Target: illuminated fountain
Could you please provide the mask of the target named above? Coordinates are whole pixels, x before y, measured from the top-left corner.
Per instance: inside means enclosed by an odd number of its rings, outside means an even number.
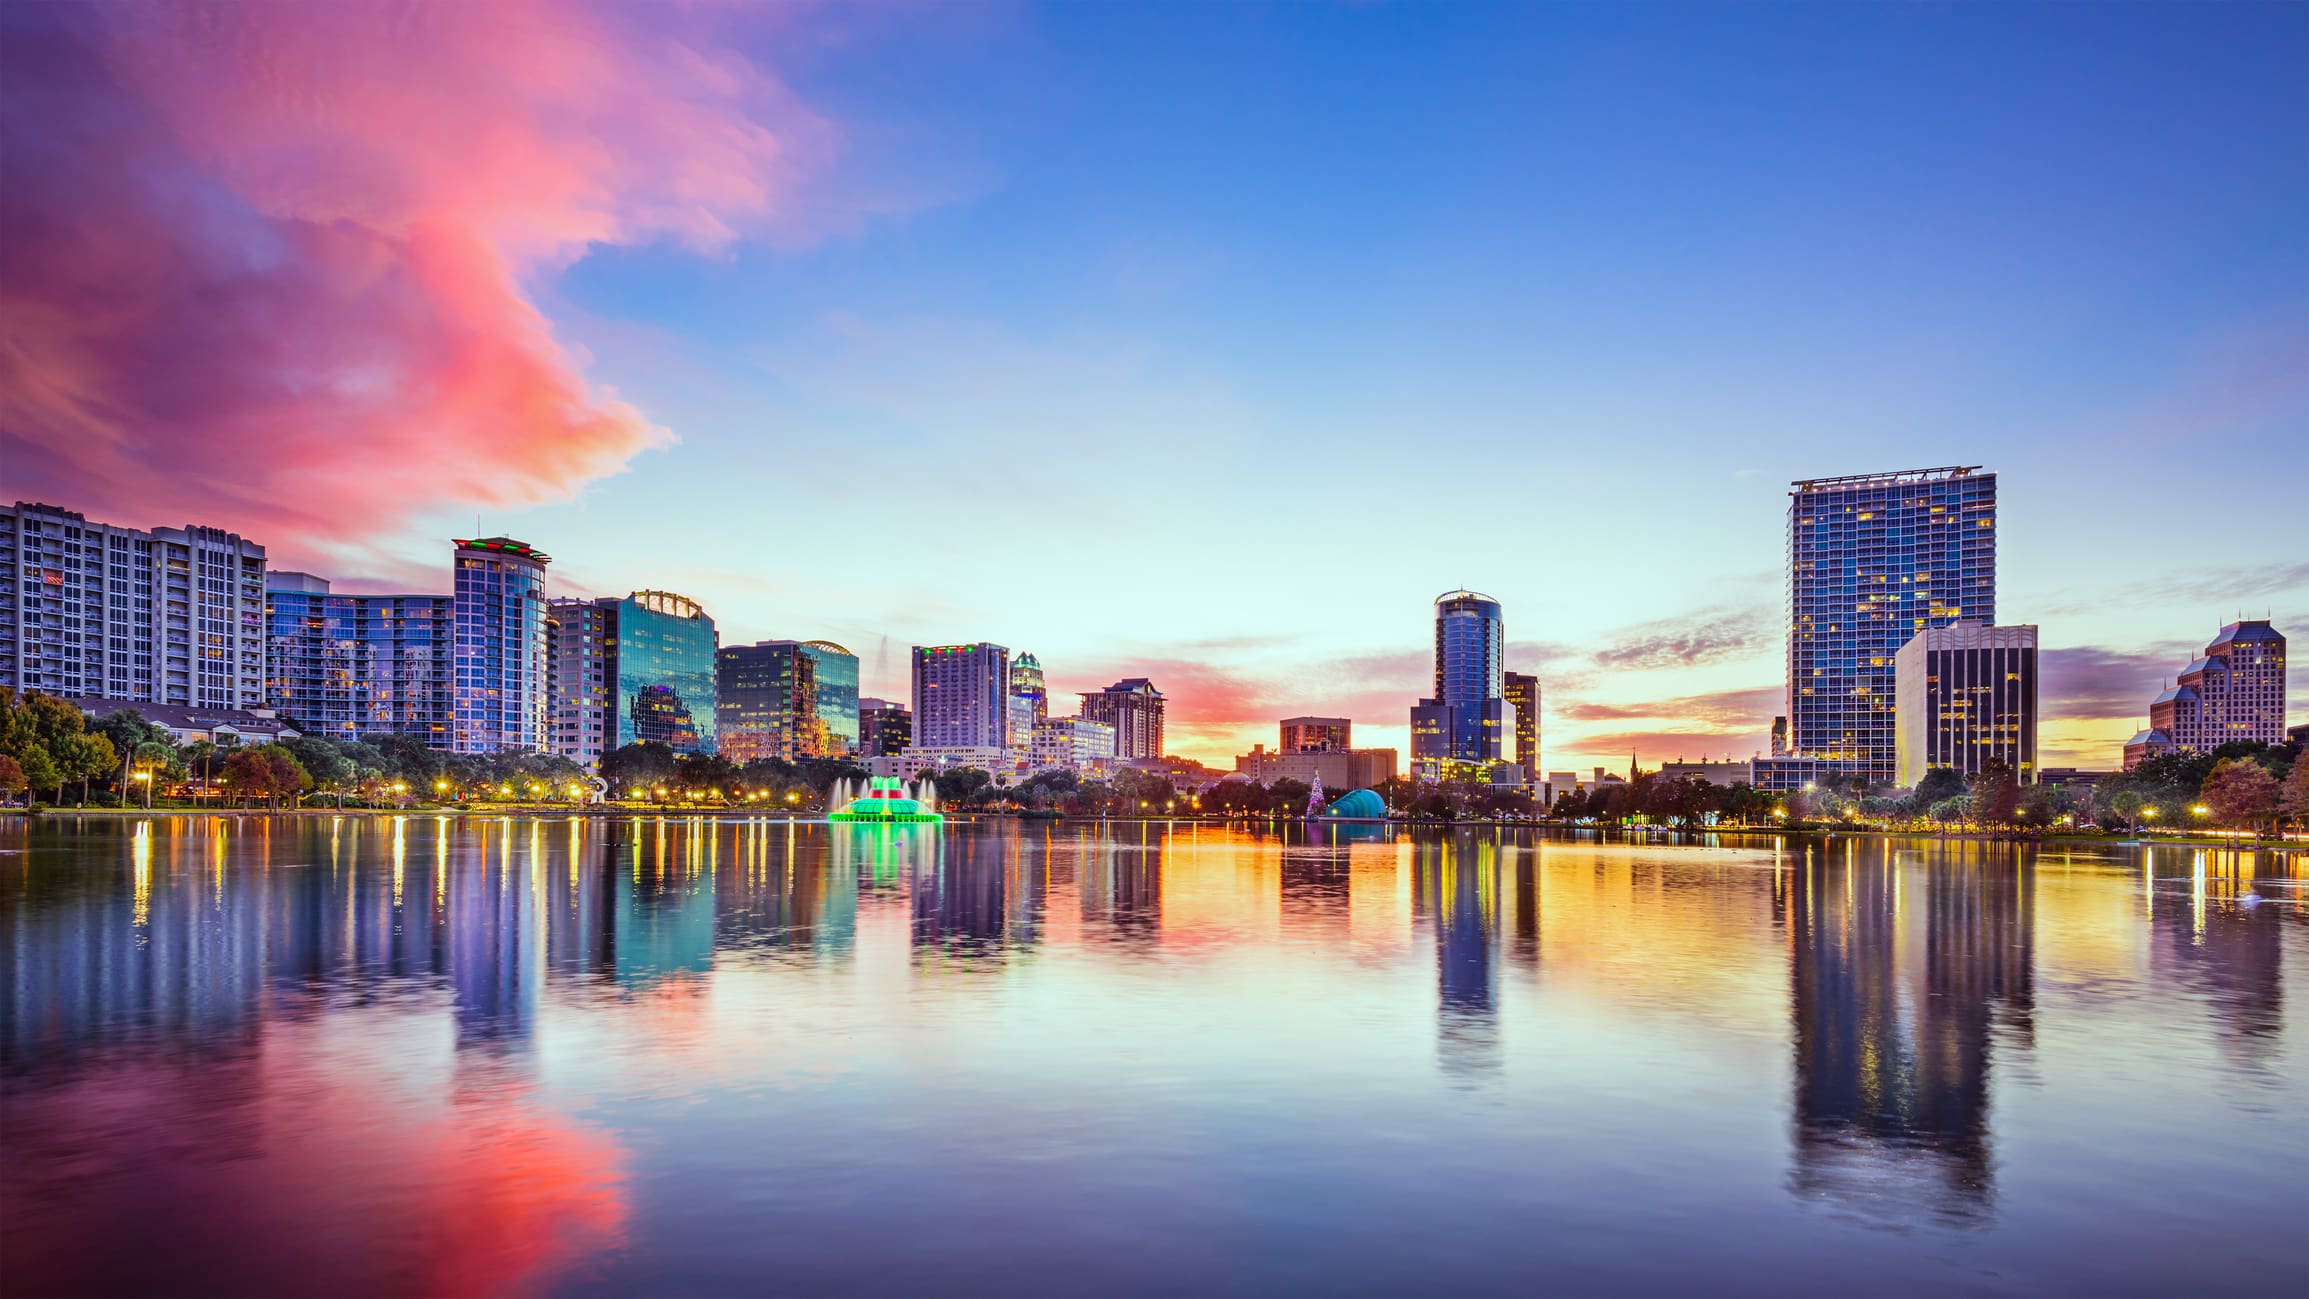
[[[926,776],[920,783],[918,794],[910,793],[904,781],[893,777],[871,777],[863,794],[828,815],[830,820],[840,822],[890,823],[897,822],[940,822],[944,819],[936,809],[936,794],[932,783]],[[845,784],[837,790],[841,795],[848,792]]]

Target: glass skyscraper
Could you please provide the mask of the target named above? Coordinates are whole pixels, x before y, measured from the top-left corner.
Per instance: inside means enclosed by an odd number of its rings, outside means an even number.
[[[1011,657],[1007,647],[985,642],[973,644],[913,647],[912,657],[915,745],[928,748],[968,747],[1001,749],[1007,744]]]
[[[851,756],[859,750],[858,660],[848,649],[829,641],[770,641],[748,646],[726,646],[719,652],[719,742],[722,755],[740,763],[769,758],[797,761],[810,758]]]
[[[1505,720],[1504,627],[1500,604],[1486,595],[1458,589],[1436,599],[1434,694],[1411,709],[1411,755],[1414,774],[1426,780],[1442,776],[1448,764],[1491,764],[1500,761]]]
[[[453,602],[455,632],[453,750],[462,753],[490,753],[509,750],[545,750],[548,736],[549,683],[544,576],[550,557],[520,541],[498,537],[456,541]]]
[[[652,741],[666,744],[679,753],[716,753],[718,633],[713,622],[693,600],[670,592],[641,590],[616,603],[610,671],[616,684],[609,700],[615,714],[616,746]]]
[[[1996,476],[1972,465],[1799,481],[1791,494],[1788,657],[1789,750],[1793,756],[1837,763],[1872,782],[1892,782],[1897,771],[1896,655],[1920,631],[1961,621],[1995,623]]]

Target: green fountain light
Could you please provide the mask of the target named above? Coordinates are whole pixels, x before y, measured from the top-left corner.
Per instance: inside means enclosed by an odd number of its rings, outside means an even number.
[[[928,804],[909,795],[903,781],[893,777],[871,777],[865,794],[830,814],[828,820],[849,823],[942,822],[942,815]]]

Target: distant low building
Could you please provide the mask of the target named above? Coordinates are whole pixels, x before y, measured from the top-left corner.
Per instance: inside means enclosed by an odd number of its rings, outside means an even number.
[[[1236,759],[1236,771],[1264,785],[1279,779],[1289,779],[1312,785],[1318,777],[1328,789],[1376,787],[1396,778],[1398,754],[1394,749],[1357,749],[1338,751],[1275,752],[1256,745],[1251,753]]]
[[[912,713],[905,705],[887,700],[864,698],[859,701],[859,752],[866,757],[897,755],[913,743]]]
[[[1089,773],[1103,773],[1114,765],[1115,733],[1111,725],[1078,717],[1046,718],[1035,725],[1028,753],[1028,764],[1033,771],[1066,770]]]
[[[1727,761],[1673,762],[1663,764],[1656,773],[1659,778],[1666,781],[1687,780],[1728,787],[1737,784],[1754,784],[1754,761]]]
[[[1346,718],[1303,716],[1283,719],[1280,724],[1279,753],[1342,752],[1352,749],[1352,721]]]
[[[80,698],[71,701],[93,720],[118,711],[134,712],[149,723],[166,729],[178,745],[204,741],[224,745],[254,745],[299,738],[302,733],[270,709],[245,709],[162,704],[99,698]]]
[[[2056,768],[2049,767],[2038,770],[2037,784],[2056,787],[2089,787],[2120,773],[2101,771],[2089,771],[2065,767]]]
[[[913,746],[897,756],[916,760],[915,775],[925,770],[934,775],[940,771],[969,767],[986,771],[1000,783],[1011,783],[1027,774],[1025,758],[1006,746]],[[885,774],[876,770],[872,774]]]
[[[1793,756],[1757,758],[1749,764],[1753,773],[1752,784],[1755,789],[1772,792],[1792,792],[1829,780],[1844,780],[1864,773],[1859,763],[1847,760]]]

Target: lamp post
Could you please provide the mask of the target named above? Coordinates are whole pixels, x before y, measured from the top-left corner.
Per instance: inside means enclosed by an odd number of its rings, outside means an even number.
[[[140,770],[134,773],[133,779],[141,784],[143,791],[144,807],[147,811],[151,810],[151,793],[153,777],[149,770]]]

